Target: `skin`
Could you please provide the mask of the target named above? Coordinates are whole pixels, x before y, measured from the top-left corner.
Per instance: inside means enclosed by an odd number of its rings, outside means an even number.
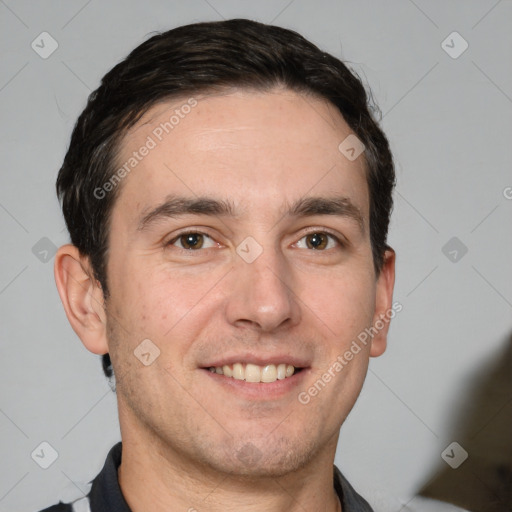
[[[107,269],[110,296],[106,303],[88,261],[71,245],[62,246],[56,255],[55,272],[58,289],[71,325],[89,351],[98,354],[109,352],[114,366],[123,449],[119,480],[124,495],[133,512],[193,510],[202,511],[337,511],[339,504],[333,489],[332,469],[340,428],[358,398],[370,359],[385,351],[388,323],[306,406],[299,402],[296,395],[312,386],[361,333],[392,308],[395,254],[388,249],[380,275],[375,274],[369,235],[369,200],[363,155],[351,162],[337,148],[351,131],[337,110],[327,102],[285,90],[259,92],[234,90],[226,94],[197,97],[198,103],[122,182],[119,198],[113,208]],[[200,367],[217,357],[242,353],[294,355],[309,363],[296,386],[277,396],[263,393],[250,399],[242,389],[230,389]],[[144,231],[137,230],[141,217],[171,194],[211,197],[232,202],[238,216],[188,215],[157,220]],[[282,214],[293,201],[309,196],[349,198],[362,214],[363,230],[352,217],[331,215],[299,217]],[[155,105],[124,138],[119,159],[120,164],[142,145],[158,124],[169,117],[169,111],[184,104],[186,100]],[[188,229],[207,233],[202,249],[181,249],[179,241],[166,245]],[[147,367],[132,353],[143,339],[150,339],[160,351],[159,357]],[[235,250],[247,236],[255,238],[263,252],[251,263],[245,262]],[[346,243],[342,246],[332,237],[323,250],[310,248],[311,235],[329,230]]]

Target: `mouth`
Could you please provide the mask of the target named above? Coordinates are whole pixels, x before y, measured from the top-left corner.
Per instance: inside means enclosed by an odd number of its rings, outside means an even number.
[[[311,356],[302,356],[284,351],[280,353],[267,353],[241,352],[225,354],[221,357],[203,360],[197,367],[206,378],[204,391],[209,390],[212,385],[213,389],[224,389],[228,394],[227,399],[234,398],[259,402],[266,402],[291,398],[298,388],[302,388],[310,377],[313,360]]]
[[[218,375],[222,375],[227,378],[250,383],[265,383],[269,384],[274,382],[288,379],[301,372],[304,368],[285,363],[259,365],[251,363],[236,362],[232,364],[227,364],[220,366],[209,366],[211,367],[202,368]]]

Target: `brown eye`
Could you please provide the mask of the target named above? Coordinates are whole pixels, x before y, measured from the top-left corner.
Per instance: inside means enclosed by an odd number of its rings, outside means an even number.
[[[193,232],[189,232],[187,233],[183,233],[176,238],[170,241],[168,245],[173,245],[179,248],[186,250],[190,250],[192,251],[212,247],[215,245],[213,240],[207,235],[203,233]]]
[[[329,233],[325,232],[313,232],[308,234],[303,237],[295,244],[298,248],[305,249],[309,249],[321,251],[334,248],[337,246],[342,247],[343,245],[337,237]]]
[[[180,235],[179,239],[184,249],[200,249],[203,245],[204,242],[203,235],[196,233],[188,233],[190,234]]]
[[[328,243],[328,236],[324,233],[313,233],[306,236],[306,241],[307,247],[311,249],[320,250],[325,249]]]

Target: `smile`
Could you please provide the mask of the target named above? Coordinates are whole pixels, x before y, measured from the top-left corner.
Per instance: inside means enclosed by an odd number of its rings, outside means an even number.
[[[292,365],[283,363],[279,364],[269,364],[262,366],[249,363],[245,364],[241,363],[233,363],[235,364],[215,367],[210,367],[208,371],[230,378],[237,380],[241,380],[252,383],[272,383],[278,380],[283,380],[292,376],[300,370],[300,368],[296,368]]]

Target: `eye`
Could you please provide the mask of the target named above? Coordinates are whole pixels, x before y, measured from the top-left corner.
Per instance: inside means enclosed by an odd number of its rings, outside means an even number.
[[[333,235],[325,232],[318,231],[318,232],[309,233],[300,239],[295,245],[299,248],[304,248],[323,251],[327,249],[331,249],[342,245],[339,239]]]
[[[170,241],[169,241],[167,245],[173,245],[181,249],[188,250],[196,250],[210,248],[216,246],[216,244],[211,237],[203,233],[197,232],[187,232],[181,234],[177,237]]]

